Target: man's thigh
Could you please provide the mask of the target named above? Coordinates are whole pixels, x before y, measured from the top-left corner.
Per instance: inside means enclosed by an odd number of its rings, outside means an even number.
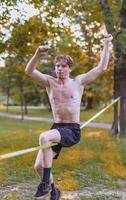
[[[60,133],[57,129],[54,129],[50,130],[41,134],[40,136],[40,140],[43,139],[50,141],[56,143],[54,142],[59,143],[61,141],[61,137]]]

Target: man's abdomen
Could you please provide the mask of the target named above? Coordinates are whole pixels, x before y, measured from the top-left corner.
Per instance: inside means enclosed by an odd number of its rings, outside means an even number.
[[[52,109],[54,120],[57,123],[61,123],[59,122],[66,123],[79,123],[80,111],[80,105],[78,105],[74,103],[74,105],[68,104],[64,103],[66,104],[61,104],[56,106],[54,105],[53,104]]]

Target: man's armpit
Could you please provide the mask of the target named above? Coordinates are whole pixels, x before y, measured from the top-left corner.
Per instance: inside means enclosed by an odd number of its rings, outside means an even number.
[[[79,83],[81,85],[86,85],[86,74],[82,74],[77,76],[76,75],[75,82],[76,80],[78,84]]]

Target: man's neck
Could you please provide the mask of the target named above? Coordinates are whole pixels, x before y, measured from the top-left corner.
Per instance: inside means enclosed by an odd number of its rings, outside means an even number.
[[[57,78],[59,84],[64,85],[65,83],[70,82],[68,81],[72,79],[69,77],[62,79],[61,78]]]

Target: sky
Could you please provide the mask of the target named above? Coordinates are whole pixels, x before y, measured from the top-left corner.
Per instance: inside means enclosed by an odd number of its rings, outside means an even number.
[[[36,9],[31,5],[26,4],[28,3],[23,2],[18,4],[18,8],[20,9],[20,12],[19,12],[15,9],[12,8],[12,11],[10,12],[11,16],[11,19],[13,22],[16,21],[17,17],[20,17],[21,21],[25,20],[23,19],[28,19],[34,15],[37,15],[39,13],[37,9]],[[1,57],[6,55],[4,54],[5,55],[1,54],[0,59],[0,67],[4,66],[4,59],[1,59],[3,58]],[[9,36],[10,38],[10,32],[4,29],[3,28],[3,33],[7,34],[6,35],[5,39],[4,37],[5,41],[7,36],[7,39]],[[0,14],[1,16],[4,10],[3,7],[0,6]],[[22,14],[23,12],[23,16]]]
[[[10,11],[12,21],[14,21],[18,18],[16,17],[20,17],[22,20],[24,17],[23,15],[22,17],[22,13],[25,14],[25,18],[25,19],[29,19],[28,18],[39,13],[37,9],[36,9],[31,5],[30,5],[25,2],[20,3],[22,2],[18,3],[18,4],[15,8],[19,8],[20,12],[19,12],[15,9],[12,7],[10,7],[11,9],[11,13]],[[4,9],[4,8],[0,6],[0,15],[1,15]]]
[[[86,41],[84,39],[83,35],[80,29],[80,25],[78,24],[71,24],[71,23],[67,17],[62,14],[63,15],[59,18],[57,18],[53,19],[53,22],[59,24],[59,27],[63,22],[64,26],[69,26],[74,35],[73,43],[74,42],[75,42],[80,46],[82,47],[82,51],[84,51],[85,53],[84,47],[85,49]],[[28,19],[34,15],[35,15],[39,14],[39,11],[33,7],[33,6],[26,3],[27,1],[24,2],[20,3],[19,2],[17,7],[20,11],[19,13],[15,8],[14,10],[13,6],[10,14],[11,14],[11,19],[13,22],[17,20],[17,18],[21,18],[20,19],[22,23],[24,20]],[[3,29],[3,32],[7,35],[4,38],[4,40],[8,39],[11,35],[11,30],[9,30]],[[0,67],[4,65],[4,60],[3,60],[0,55]],[[3,10],[4,9],[0,7],[0,15],[2,14]],[[43,16],[43,20],[45,18],[46,16]],[[75,39],[79,38],[79,40],[78,41]],[[4,55],[5,56],[6,56],[5,52]],[[59,36],[58,37],[60,40]],[[43,14],[45,14],[44,12]],[[88,26],[87,28],[89,28]]]

